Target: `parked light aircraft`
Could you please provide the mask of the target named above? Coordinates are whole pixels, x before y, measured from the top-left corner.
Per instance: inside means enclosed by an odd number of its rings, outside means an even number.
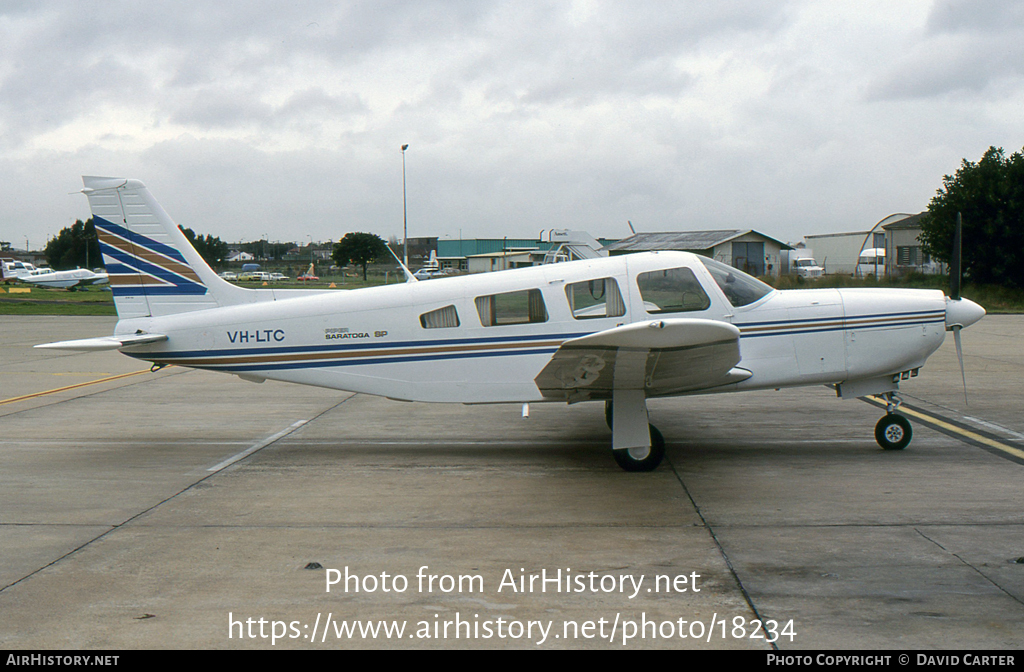
[[[651,252],[347,291],[244,289],[223,281],[208,267],[140,181],[86,176],[84,181],[120,318],[113,336],[47,344],[38,347],[79,350],[117,349],[140,360],[231,373],[250,381],[279,380],[413,401],[465,403],[605,401],[615,460],[627,471],[656,469],[664,454],[664,438],[648,423],[647,398],[813,385],[830,385],[842,399],[885,394],[889,411],[876,426],[876,439],[885,448],[904,448],[911,439],[911,426],[897,410],[899,381],[915,375],[951,329],[955,335],[983,317],[985,310],[953,291],[858,288],[779,291],[719,261],[683,252]]]
[[[0,259],[0,277],[5,283],[15,281],[37,269],[30,263],[12,259]]]
[[[43,287],[54,288],[65,288],[70,289],[97,284],[103,284],[108,282],[108,273],[98,273],[85,269],[79,269],[56,271],[49,269],[37,269],[19,277],[19,281]]]

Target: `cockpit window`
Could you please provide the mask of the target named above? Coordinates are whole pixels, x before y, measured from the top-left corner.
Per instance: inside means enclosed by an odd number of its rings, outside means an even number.
[[[699,255],[700,259],[731,304],[735,307],[745,306],[754,303],[773,291],[772,287],[737,269],[720,262]]]
[[[637,280],[645,311],[651,314],[701,311],[710,307],[710,300],[691,269],[683,267],[638,274]]]

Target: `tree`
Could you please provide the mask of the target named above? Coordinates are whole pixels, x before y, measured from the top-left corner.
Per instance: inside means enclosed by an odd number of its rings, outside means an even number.
[[[962,272],[965,277],[978,284],[994,284],[1024,288],[1024,154],[1016,152],[1007,159],[1002,148],[990,147],[977,163],[964,160],[955,175],[943,176],[943,186],[931,200],[926,214],[921,221],[922,231],[920,238],[924,252],[945,263],[950,262],[957,212],[961,213],[963,222],[962,255]]]
[[[209,265],[214,267],[223,264],[230,251],[228,244],[215,237],[208,234],[204,237],[196,234],[189,228],[178,226],[193,247],[207,263]]]
[[[45,251],[47,262],[52,268],[59,270],[66,269],[96,267],[102,266],[103,262],[92,217],[85,222],[78,220],[71,226],[61,230],[55,238],[50,239],[46,246]]]
[[[333,247],[332,258],[338,266],[343,266],[349,263],[357,264],[362,266],[363,281],[367,280],[367,264],[390,256],[385,241],[376,234],[356,232],[347,234]]]

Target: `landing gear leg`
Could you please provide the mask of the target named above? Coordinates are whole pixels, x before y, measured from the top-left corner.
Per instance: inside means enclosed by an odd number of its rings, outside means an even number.
[[[902,402],[897,393],[890,392],[886,394],[887,406],[887,414],[875,426],[875,437],[878,444],[885,450],[903,450],[912,440],[912,427],[907,418],[895,412]]]
[[[895,414],[903,400],[902,399],[898,392],[888,392],[884,394],[887,404],[887,414]]]
[[[646,405],[646,398],[642,390],[614,390],[613,395],[613,402],[606,402],[606,421],[613,432],[613,456],[623,470],[634,472],[655,470],[664,457],[665,447],[664,438],[658,429],[649,423]]]

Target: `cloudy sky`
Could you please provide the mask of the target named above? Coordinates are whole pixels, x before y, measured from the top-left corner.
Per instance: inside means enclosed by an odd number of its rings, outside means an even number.
[[[176,222],[227,240],[336,240],[349,231],[372,231],[385,237],[402,234],[402,144],[407,143],[409,236],[532,237],[552,227],[582,228],[597,236],[624,237],[630,219],[638,231],[751,228],[792,243],[808,234],[866,229],[890,213],[920,211],[963,158],[977,160],[991,144],[1013,152],[1024,147],[1024,3],[1014,0],[758,1],[450,0],[97,1],[0,0],[0,239],[37,248],[62,228],[89,215],[79,176],[88,174],[142,179]]]

